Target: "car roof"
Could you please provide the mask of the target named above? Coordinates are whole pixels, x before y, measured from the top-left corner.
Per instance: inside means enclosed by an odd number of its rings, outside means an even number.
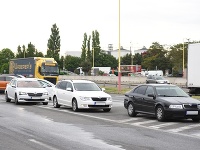
[[[89,80],[60,80],[63,81],[67,81],[75,83],[95,83]]]
[[[37,81],[37,79],[33,78],[15,78],[15,80],[20,81]]]
[[[148,85],[146,86],[150,85],[155,87],[159,87],[166,86],[164,87],[169,86],[173,86],[171,87],[176,86],[178,85],[168,84],[139,84],[142,85]]]

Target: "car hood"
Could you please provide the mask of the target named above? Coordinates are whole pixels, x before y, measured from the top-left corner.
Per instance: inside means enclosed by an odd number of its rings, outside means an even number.
[[[44,88],[18,88],[17,91],[19,91],[29,93],[36,93],[34,92],[41,93],[46,92],[48,91]]]
[[[112,97],[110,95],[102,91],[76,91],[75,93],[80,96],[89,97]]]
[[[173,104],[177,104],[190,103],[195,103],[200,104],[200,101],[190,97],[163,97],[160,99],[164,99],[162,100],[169,102]]]

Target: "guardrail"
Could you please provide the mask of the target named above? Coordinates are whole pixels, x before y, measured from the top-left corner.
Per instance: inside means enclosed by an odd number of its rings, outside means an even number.
[[[78,79],[81,80],[83,79],[93,81],[99,84],[104,84],[105,87],[107,83],[108,84],[115,85],[117,88],[118,82],[118,77],[116,76],[74,76],[60,75],[59,78],[59,80],[67,79],[72,80]],[[147,83],[146,82],[146,77],[138,76],[139,77],[123,76],[121,78],[121,85],[127,85],[128,87],[135,86],[139,84]],[[186,78],[176,77],[166,77],[167,81],[168,79],[170,83],[173,84],[177,85],[181,87],[186,87]]]

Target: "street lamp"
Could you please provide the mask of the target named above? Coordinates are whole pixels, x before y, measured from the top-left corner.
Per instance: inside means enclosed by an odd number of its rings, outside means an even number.
[[[118,3],[119,7],[119,14],[118,15],[119,19],[118,22],[119,20],[118,25],[119,30],[118,28],[119,32],[118,30],[119,36],[118,34],[119,38],[118,36],[119,40],[119,44],[118,42],[119,46],[118,44],[119,48],[118,53],[118,93],[120,93],[121,89],[121,73],[120,66],[121,68],[120,63],[121,63],[120,60],[121,62],[120,57],[120,48],[121,50],[120,41],[120,0],[118,0],[119,5]]]
[[[184,65],[185,61],[184,56],[185,58],[184,51],[185,51],[184,46],[185,46],[184,43],[184,38],[183,41],[183,58],[182,58],[183,60],[183,64],[182,68],[183,66],[183,70],[182,73],[184,78],[184,69],[185,69]],[[189,45],[189,40],[191,39],[187,38],[189,39],[186,39],[188,42]]]

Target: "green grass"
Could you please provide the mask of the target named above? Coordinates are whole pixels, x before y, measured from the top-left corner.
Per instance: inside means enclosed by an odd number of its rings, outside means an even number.
[[[128,88],[121,88],[120,92],[118,89],[118,87],[102,87],[100,88],[105,88],[105,92],[107,93],[116,94],[124,94],[132,89]]]

